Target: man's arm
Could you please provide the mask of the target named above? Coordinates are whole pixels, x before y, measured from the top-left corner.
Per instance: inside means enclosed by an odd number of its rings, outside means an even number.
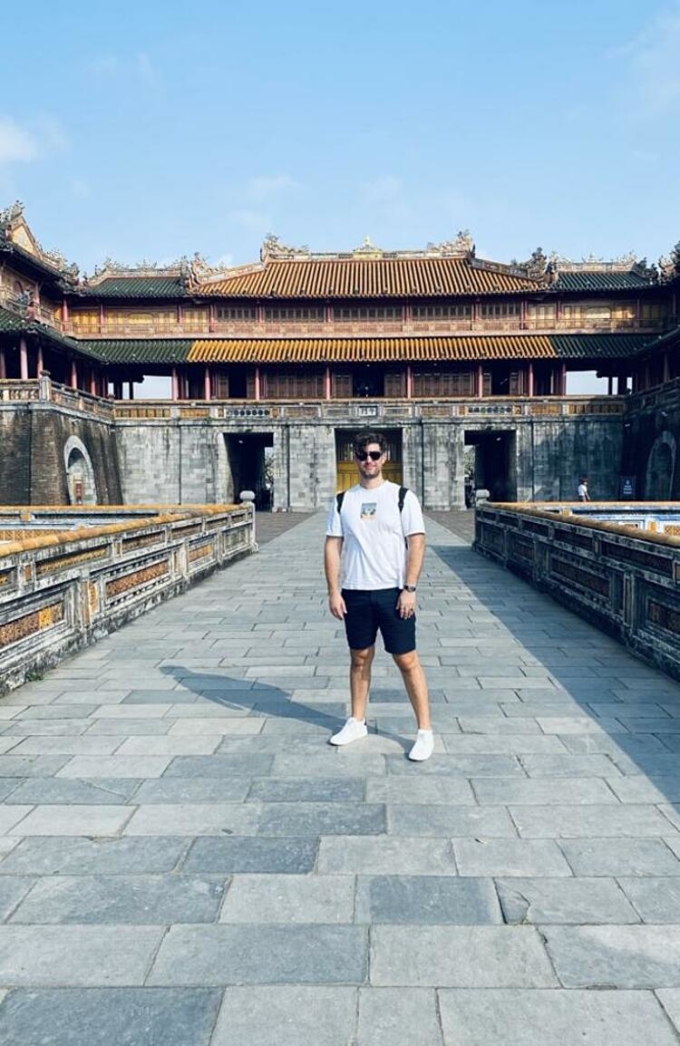
[[[346,606],[341,594],[339,585],[341,554],[343,541],[341,537],[327,536],[324,549],[324,567],[326,580],[328,588],[328,603],[331,614],[339,619],[343,619],[346,613]]]
[[[424,533],[416,533],[407,536],[407,544],[408,548],[405,572],[405,585],[416,586],[421,572],[424,560],[426,541]],[[409,617],[415,612],[416,600],[416,593],[402,590],[397,600],[397,609],[401,617]]]

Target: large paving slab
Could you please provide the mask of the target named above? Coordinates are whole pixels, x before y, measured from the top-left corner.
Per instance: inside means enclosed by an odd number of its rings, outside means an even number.
[[[667,1045],[680,1042],[680,685],[634,659],[612,640],[470,550],[472,515],[443,513],[428,521],[429,547],[419,594],[419,645],[431,684],[437,744],[431,761],[415,766],[406,758],[415,727],[397,670],[381,649],[376,658],[367,738],[344,751],[326,744],[347,711],[347,657],[343,629],[327,613],[322,568],[323,516],[261,520],[262,549],[0,700],[0,1046],[232,1046],[300,1046],[494,1046]]]

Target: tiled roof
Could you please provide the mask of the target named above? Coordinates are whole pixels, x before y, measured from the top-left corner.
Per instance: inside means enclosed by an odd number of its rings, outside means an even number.
[[[557,292],[582,291],[604,291],[637,289],[650,286],[650,280],[634,270],[622,271],[600,271],[594,270],[558,272],[558,278],[550,289]]]
[[[545,289],[543,284],[506,268],[462,258],[374,259],[320,260],[311,257],[289,261],[268,261],[245,271],[236,271],[227,278],[199,285],[195,290],[196,296],[266,298],[341,298],[366,297],[373,298],[423,296],[428,297],[487,294],[511,294]]]
[[[26,330],[26,324],[20,317],[0,306],[0,331],[5,332],[19,332]]]
[[[86,348],[108,363],[167,363],[182,362],[186,360],[194,343],[193,339],[171,339],[125,340],[99,339],[101,340],[78,341],[76,346]]]
[[[518,335],[455,335],[443,337],[401,337],[305,339],[206,339],[194,341],[186,362],[236,363],[295,362],[415,361],[556,358],[577,359],[625,358],[634,355],[648,339],[640,335],[572,335],[522,334]]]
[[[647,338],[645,344],[639,348],[639,352],[653,354],[657,349],[680,348],[680,325],[669,332],[652,340]]]
[[[0,306],[0,333],[8,333],[23,334],[27,337],[35,337],[76,353],[80,353],[94,358],[99,358],[96,346],[78,342],[65,336],[50,326],[33,321],[29,321]]]
[[[113,276],[104,279],[100,282],[84,285],[79,289],[79,293],[88,296],[100,298],[119,298],[134,299],[143,298],[158,299],[169,298],[174,299],[186,296],[182,281],[179,276]]]

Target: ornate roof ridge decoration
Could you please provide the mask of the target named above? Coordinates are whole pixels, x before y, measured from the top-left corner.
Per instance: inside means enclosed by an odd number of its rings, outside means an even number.
[[[269,260],[289,260],[306,259],[312,257],[310,250],[306,245],[298,247],[289,246],[282,244],[278,236],[268,233],[264,240],[260,252],[260,260],[265,263]]]
[[[658,261],[659,279],[661,283],[669,283],[680,278],[680,240],[667,256],[662,256]]]
[[[75,263],[69,263],[63,254],[56,250],[46,250],[32,232],[24,216],[24,204],[19,200],[0,211],[0,246],[18,250],[58,275],[63,286],[73,286],[78,279],[79,269]]]
[[[135,265],[128,265],[117,262],[107,256],[101,266],[96,266],[92,275],[83,275],[83,282],[91,286],[96,285],[111,277],[120,278],[161,277],[168,278],[175,277],[179,278],[183,272],[183,263],[186,263],[186,259],[180,259],[169,264],[163,265],[145,259]]]
[[[552,252],[549,257],[549,263],[556,271],[563,272],[634,272],[639,271],[640,267],[646,267],[646,259],[639,260],[636,252],[632,251],[615,259],[607,260],[593,254],[576,261],[560,255],[556,252]]]
[[[475,244],[468,230],[461,230],[454,239],[437,244],[430,241],[424,249],[385,250],[373,243],[370,236],[366,236],[361,245],[349,251],[333,252],[312,252],[307,245],[296,247],[283,245],[277,236],[270,234],[264,239],[259,258],[265,265],[272,261],[333,261],[372,260],[411,260],[425,258],[472,258],[475,253]]]

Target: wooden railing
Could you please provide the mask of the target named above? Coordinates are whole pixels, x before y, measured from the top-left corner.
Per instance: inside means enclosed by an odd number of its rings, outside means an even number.
[[[621,415],[627,410],[632,397],[612,396],[487,397],[483,398],[455,397],[305,400],[180,400],[109,400],[53,382],[46,374],[38,380],[0,380],[0,404],[37,401],[52,403],[63,408],[116,421],[136,421],[168,419],[241,420],[306,418],[331,421],[344,418],[388,420],[428,418],[522,417],[571,416],[590,414]]]

